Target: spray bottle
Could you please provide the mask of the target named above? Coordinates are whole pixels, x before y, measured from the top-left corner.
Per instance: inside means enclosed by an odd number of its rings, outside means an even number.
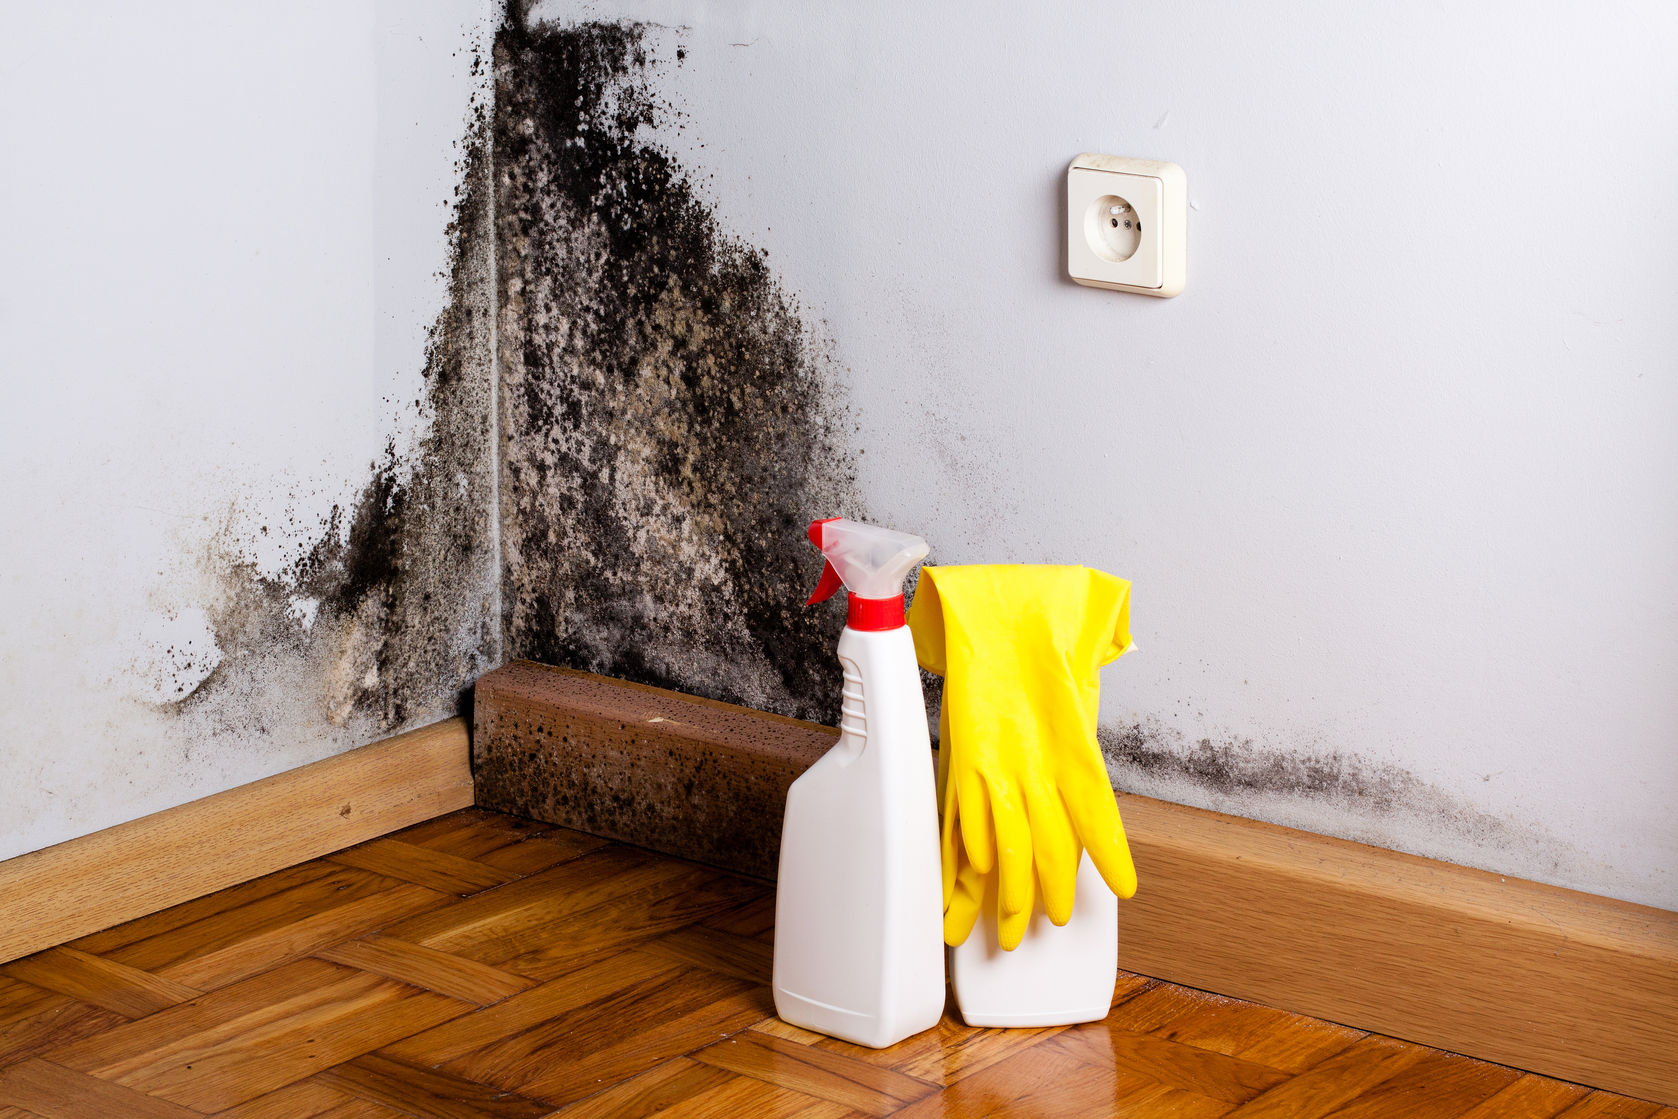
[[[902,582],[929,547],[918,537],[837,518],[812,523],[808,535],[827,560],[811,603],[827,599],[843,585],[850,592],[847,622],[837,648],[843,676],[840,736],[835,746],[792,784],[787,797],[778,875],[773,981],[776,1012],[790,1024],[880,1049],[937,1024],[945,1001],[941,876],[934,774],[926,716],[912,639],[904,621]]]

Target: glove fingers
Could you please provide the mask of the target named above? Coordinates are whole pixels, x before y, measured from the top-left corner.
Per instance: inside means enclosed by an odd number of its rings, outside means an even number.
[[[971,933],[980,912],[984,895],[985,878],[964,859],[958,859],[958,865],[951,893],[945,907],[943,928],[945,943],[951,946],[960,946]]]
[[[990,873],[996,865],[996,845],[992,827],[990,798],[984,780],[975,772],[969,771],[954,775],[960,819],[959,831],[968,860],[981,875]]]
[[[1137,890],[1137,876],[1118,808],[1110,789],[1087,788],[1070,796],[1063,795],[1076,832],[1093,863],[1111,890],[1121,899],[1132,897]]]
[[[1063,801],[1051,788],[1032,788],[1026,795],[1037,882],[1045,909],[1054,925],[1064,926],[1070,918],[1073,908],[1081,849]]]
[[[1002,781],[990,786],[990,810],[994,820],[999,917],[1023,913],[1029,917],[1035,894],[1030,823],[1017,792]]]
[[[941,873],[943,892],[943,905],[946,911],[949,909],[956,886],[959,869],[966,862],[961,857],[961,839],[959,819],[959,808],[952,798],[946,805],[941,824],[940,849]]]
[[[1028,929],[1033,916],[1033,907],[1028,904],[1024,911],[1012,914],[998,913],[998,942],[1000,947],[1009,952],[1018,947]]]

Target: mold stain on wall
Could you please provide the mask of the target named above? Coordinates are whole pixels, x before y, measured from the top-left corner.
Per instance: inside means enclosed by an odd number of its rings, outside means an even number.
[[[494,155],[500,308],[503,628],[507,653],[831,723],[837,716],[836,613],[802,605],[821,567],[804,534],[814,517],[861,514],[845,439],[847,416],[832,354],[760,251],[725,231],[683,167],[652,138],[679,118],[657,93],[658,59],[642,25],[616,23],[534,26],[515,3],[495,47]]]
[[[1455,862],[1507,866],[1511,874],[1551,880],[1562,870],[1577,871],[1581,856],[1575,848],[1535,824],[1488,813],[1404,768],[1340,750],[1305,750],[1239,737],[1189,739],[1156,719],[1098,728],[1098,738],[1115,787],[1145,795]]]
[[[389,444],[351,508],[334,508],[295,561],[277,573],[260,570],[250,540],[229,528],[217,536],[206,559],[208,632],[190,651],[158,650],[168,680],[156,704],[178,716],[177,732],[192,743],[269,741],[323,735],[345,746],[460,711],[474,677],[509,657],[528,657],[828,722],[838,714],[831,645],[840,623],[833,609],[802,606],[821,565],[803,536],[810,518],[860,510],[842,430],[847,415],[828,347],[775,278],[762,252],[723,231],[683,168],[650,138],[680,115],[655,92],[658,67],[643,26],[619,23],[533,28],[515,3],[494,45],[494,105],[471,126],[451,228],[448,304],[432,328],[420,401],[426,429],[410,452]]]
[[[313,544],[278,574],[259,570],[251,540],[230,528],[216,535],[207,555],[208,614],[217,652],[214,668],[171,702],[194,741],[252,742],[301,732],[350,744],[456,713],[474,678],[498,662],[493,509],[493,286],[486,124],[480,112],[468,135],[449,235],[448,299],[428,336],[421,397],[412,403],[424,429],[411,450],[399,454],[393,437],[350,509],[337,507],[313,532]]]

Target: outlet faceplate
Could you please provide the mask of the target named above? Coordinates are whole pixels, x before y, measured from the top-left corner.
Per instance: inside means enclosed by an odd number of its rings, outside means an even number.
[[[1187,207],[1186,176],[1177,164],[1086,153],[1074,159],[1067,172],[1067,241],[1069,277],[1084,285],[1162,297],[1176,296],[1184,287]]]

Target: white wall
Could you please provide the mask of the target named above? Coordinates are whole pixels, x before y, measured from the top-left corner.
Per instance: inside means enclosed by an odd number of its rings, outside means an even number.
[[[327,724],[281,672],[247,702],[260,709],[261,738],[183,724],[166,701],[201,681],[221,656],[204,621],[209,585],[198,560],[217,539],[270,572],[294,557],[333,505],[350,502],[388,438],[411,439],[420,424],[398,406],[416,396],[426,333],[443,302],[444,235],[470,100],[483,83],[469,71],[488,7],[473,0],[310,2],[255,6],[187,1],[140,5],[101,3],[9,5],[0,46],[0,212],[0,479],[0,614],[0,858],[39,847],[356,746],[356,728]]]
[[[1083,561],[1133,578],[1139,653],[1109,670],[1103,722],[1181,756],[1203,738],[1250,758],[1314,759],[1363,783],[1338,800],[1279,785],[1223,793],[1178,774],[1128,774],[1144,791],[1667,907],[1678,907],[1678,700],[1671,643],[1678,626],[1678,206],[1677,10],[1668,4],[1336,5],[1284,0],[1238,5],[968,2],[720,5],[666,1],[543,5],[544,18],[633,16],[662,24],[663,90],[685,116],[663,134],[737,233],[759,246],[833,338],[850,375],[872,513],[931,539],[936,561]],[[1187,291],[1171,302],[1077,288],[1061,275],[1062,169],[1081,150],[1175,160],[1188,170],[1191,202]]]

